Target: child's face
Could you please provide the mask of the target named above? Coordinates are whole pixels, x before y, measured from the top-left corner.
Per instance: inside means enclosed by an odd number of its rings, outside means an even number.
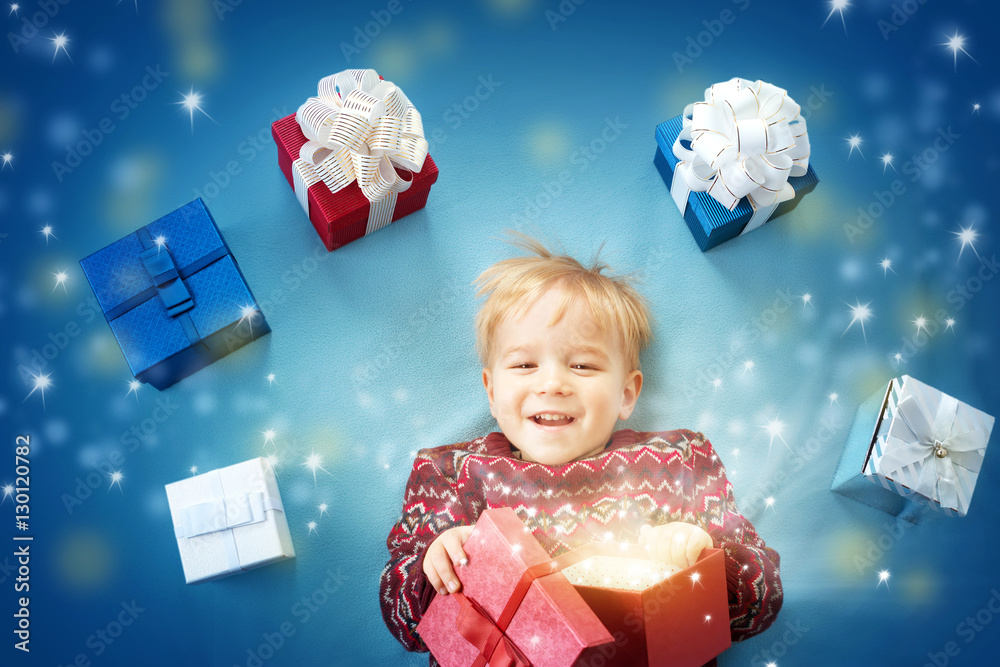
[[[589,457],[602,451],[613,431],[617,420],[629,418],[641,389],[642,375],[638,370],[630,372],[617,331],[602,334],[583,299],[573,298],[561,319],[553,325],[549,324],[564,292],[557,287],[549,290],[518,319],[504,318],[495,331],[495,354],[490,366],[483,371],[483,379],[492,412],[505,436],[521,451],[523,459],[553,465]]]

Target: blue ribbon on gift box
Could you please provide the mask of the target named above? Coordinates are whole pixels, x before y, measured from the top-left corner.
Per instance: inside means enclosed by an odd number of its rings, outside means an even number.
[[[187,266],[178,269],[165,241],[156,242],[145,227],[137,230],[136,235],[143,248],[140,254],[140,259],[152,279],[153,285],[106,312],[106,317],[109,322],[119,317],[152,298],[158,295],[169,316],[179,322],[190,342],[197,345],[202,339],[189,313],[196,305],[183,280],[229,254],[225,245],[221,245]]]

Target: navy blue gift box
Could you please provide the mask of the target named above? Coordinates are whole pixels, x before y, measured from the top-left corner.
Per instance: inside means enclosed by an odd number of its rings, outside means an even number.
[[[706,192],[691,192],[683,216],[700,249],[704,251],[740,235],[752,216],[753,208],[745,196],[731,212]],[[677,116],[658,125],[655,132],[657,146],[654,163],[669,190],[672,182],[674,170],[679,161],[673,153],[673,145],[682,130],[682,116]],[[789,177],[788,182],[795,191],[795,197],[778,205],[769,221],[793,209],[804,195],[814,189],[819,180],[810,163],[806,173],[798,177]]]
[[[197,199],[81,260],[81,265],[135,378],[161,390],[270,331],[237,264],[203,201]]]

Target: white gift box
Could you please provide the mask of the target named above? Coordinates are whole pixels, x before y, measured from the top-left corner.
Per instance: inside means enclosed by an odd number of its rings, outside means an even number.
[[[890,382],[863,473],[898,495],[916,499],[933,508],[944,510],[949,514],[966,515],[973,494],[994,422],[993,417],[909,376],[904,375]]]
[[[294,551],[274,472],[266,459],[260,457],[165,485],[172,520],[187,584],[214,580],[294,556]]]

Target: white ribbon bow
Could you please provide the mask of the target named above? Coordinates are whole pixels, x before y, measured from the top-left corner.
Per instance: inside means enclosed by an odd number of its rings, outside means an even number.
[[[207,502],[185,507],[181,510],[178,536],[187,538],[265,521],[267,510],[282,510],[280,500],[277,501],[261,492],[253,492],[219,498]]]
[[[903,422],[912,434],[912,438],[908,437],[888,448],[879,461],[879,466],[888,476],[908,465],[920,465],[918,481],[915,491],[929,498],[936,499],[943,507],[958,508],[958,499],[955,464],[975,474],[979,473],[983,457],[977,451],[984,446],[985,434],[979,429],[958,433],[952,433],[959,404],[958,399],[943,394],[932,421],[923,411],[914,396],[908,394],[897,403],[897,411]],[[933,465],[928,460],[933,459]]]
[[[308,215],[308,188],[322,180],[334,194],[356,180],[366,198],[372,203],[366,234],[391,222],[397,194],[410,188],[413,179],[404,179],[396,171],[396,167],[411,172],[420,172],[428,152],[421,117],[400,88],[388,81],[381,81],[374,69],[354,69],[327,76],[318,83],[318,97],[311,97],[297,110],[296,119],[308,141],[302,146],[298,160],[293,162],[294,190]]]
[[[781,202],[794,199],[794,189],[787,183],[789,176],[802,176],[807,172],[810,149],[805,119],[800,116],[800,107],[785,90],[759,80],[753,83],[734,77],[729,81],[713,85],[705,91],[705,100],[685,107],[681,131],[673,146],[673,153],[680,161],[675,168],[671,188],[673,199],[683,214],[691,191],[706,192],[729,210],[733,210],[743,197],[747,197],[755,212],[741,234],[757,228],[767,220]],[[690,148],[683,147],[681,141],[690,142]]]

